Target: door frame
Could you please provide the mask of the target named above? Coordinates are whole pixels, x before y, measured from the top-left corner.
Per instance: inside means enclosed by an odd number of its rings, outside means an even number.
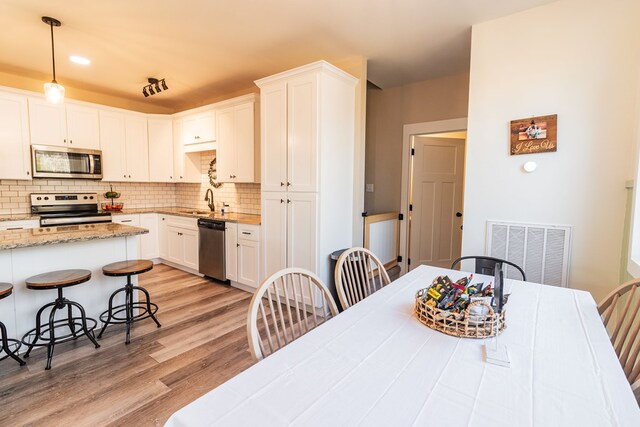
[[[400,256],[402,256],[402,260],[399,264],[401,268],[400,275],[405,274],[408,270],[407,262],[409,251],[409,234],[410,230],[408,226],[409,200],[409,186],[411,170],[410,166],[411,154],[410,150],[413,137],[419,135],[467,130],[467,117],[454,119],[408,124],[403,125],[402,169],[401,198],[401,206],[400,211],[403,216],[404,220],[400,222]],[[466,158],[467,145],[465,143],[465,156]]]

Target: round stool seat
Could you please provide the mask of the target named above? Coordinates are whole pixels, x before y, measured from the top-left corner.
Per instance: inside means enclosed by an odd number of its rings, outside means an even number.
[[[12,294],[13,286],[12,284],[8,283],[0,283],[0,299],[6,298]]]
[[[128,260],[112,263],[104,266],[102,270],[104,275],[109,276],[116,276],[114,277],[122,276],[137,275],[151,270],[154,266],[153,262],[149,260]]]
[[[62,270],[44,273],[39,275],[33,276],[25,280],[27,288],[36,290],[41,289],[54,289],[72,286],[89,281],[91,277],[91,271],[83,269],[72,269],[68,270]]]

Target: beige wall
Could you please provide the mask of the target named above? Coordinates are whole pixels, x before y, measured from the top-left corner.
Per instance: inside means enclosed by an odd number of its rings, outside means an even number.
[[[601,300],[620,281],[620,263],[627,198],[626,181],[633,176],[632,162],[638,113],[636,97],[640,67],[640,3],[636,0],[618,0],[613,8],[612,3],[594,0],[562,0],[547,5],[473,26],[468,126],[463,254],[482,254],[485,250],[487,220],[493,220],[573,226],[569,279],[569,287],[591,291],[596,301]],[[509,124],[511,120],[547,114],[558,114],[557,152],[516,156],[509,156]],[[521,170],[525,161],[536,161],[539,167],[529,175]],[[533,46],[534,56],[527,54]]]
[[[366,152],[365,179],[367,184],[374,184],[374,193],[365,193],[365,209],[369,214],[400,210],[401,198],[401,181],[403,125],[408,124],[467,117],[469,75],[465,73],[382,90],[377,88],[370,88],[367,93]]]

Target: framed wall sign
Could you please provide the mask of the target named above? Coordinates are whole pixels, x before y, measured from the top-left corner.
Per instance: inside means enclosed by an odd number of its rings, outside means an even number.
[[[510,144],[510,154],[515,155],[557,151],[557,115],[547,115],[511,121],[510,128],[511,139]]]

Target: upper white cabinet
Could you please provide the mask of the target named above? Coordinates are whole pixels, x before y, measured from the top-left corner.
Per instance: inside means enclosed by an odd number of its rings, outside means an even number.
[[[255,106],[254,102],[250,101],[218,110],[217,115],[217,130],[218,134],[217,143],[217,156],[218,178],[219,182],[255,182],[255,138],[254,125],[255,117],[254,110]]]
[[[193,183],[200,183],[202,179],[202,175],[201,156],[200,152],[186,152],[185,146],[182,142],[181,131],[183,123],[182,120],[174,120],[173,123],[174,136],[173,153],[174,157],[173,170],[173,178],[174,182]]]
[[[147,120],[143,115],[129,114],[106,110],[100,112],[100,134],[103,157],[103,181],[118,181],[141,182],[149,181],[149,175],[147,133]]]
[[[169,117],[149,117],[147,122],[148,126],[149,173],[149,180],[152,182],[174,182],[173,124],[173,120]]]
[[[27,101],[26,97],[12,93],[0,92],[0,179],[31,179],[30,153],[29,138],[28,113]]]
[[[29,114],[29,125],[31,136],[31,145],[45,145],[64,146],[91,149],[100,149],[100,138],[99,115],[98,109],[82,105],[70,103],[60,104],[50,104],[46,100],[38,98],[28,98]]]
[[[182,142],[187,145],[216,141],[216,124],[215,111],[211,110],[187,115],[183,116],[182,137]]]
[[[262,193],[262,279],[285,267],[302,267],[313,271],[326,283],[330,283],[331,274],[328,256],[334,251],[352,246],[354,149],[355,143],[355,87],[357,79],[325,61],[320,61],[256,81],[261,91],[260,102]]]

